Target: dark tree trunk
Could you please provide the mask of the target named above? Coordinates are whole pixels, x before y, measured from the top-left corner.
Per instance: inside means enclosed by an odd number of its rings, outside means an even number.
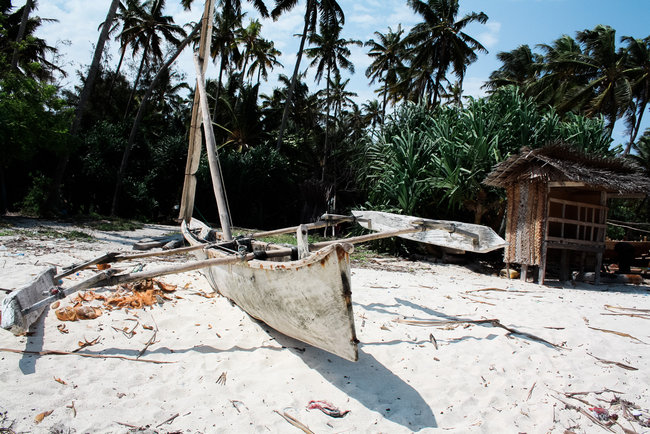
[[[124,119],[125,121],[130,110],[131,105],[135,97],[135,94],[137,90],[143,69],[145,64],[147,60],[148,49],[148,45],[150,40],[150,37],[147,42],[147,46],[143,49],[143,53],[142,57],[133,87],[128,100],[124,115]]]
[[[307,0],[303,31],[295,65],[290,86],[288,91],[280,129],[276,146],[277,150],[280,150],[285,129],[287,123],[289,110],[291,105],[301,61],[302,56],[309,26],[309,18],[313,4],[312,0]]]
[[[139,107],[131,129],[127,145],[124,151],[120,167],[117,175],[116,182],[111,209],[111,215],[115,216],[117,211],[120,192],[130,153],[135,141],[136,136],[149,99],[163,74],[176,59],[185,47],[192,39],[202,26],[200,21],[192,31],[179,45],[176,50],[158,72],[150,84],[145,93]]]
[[[27,0],[22,13],[21,22],[16,40],[14,49],[12,57],[11,65],[12,69],[16,69],[18,64],[19,52],[19,43],[23,40],[26,28],[33,5],[33,0]]]
[[[91,65],[81,93],[79,98],[79,102],[75,111],[75,116],[70,131],[70,136],[76,136],[78,132],[84,112],[94,85],[95,80],[99,72],[101,59],[105,43],[108,38],[110,28],[115,16],[120,0],[113,0],[108,12],[97,43]],[[69,155],[67,152],[58,159],[54,177],[49,194],[48,201],[49,207],[57,208],[59,204],[60,189],[69,159]]]

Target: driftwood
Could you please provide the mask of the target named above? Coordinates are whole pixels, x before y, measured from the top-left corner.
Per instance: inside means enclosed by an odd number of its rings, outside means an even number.
[[[604,424],[600,421],[584,410],[583,408],[575,406],[557,397],[553,396],[556,399],[564,404],[567,409],[573,410],[578,412],[585,416],[589,419],[596,424],[609,431],[614,432],[612,428]]]
[[[502,328],[512,334],[524,336],[537,341],[550,345],[555,348],[564,350],[569,349],[553,343],[532,334],[524,332],[505,326],[497,319],[471,320],[409,320],[398,318],[392,321],[402,324],[417,326],[436,326],[454,324],[475,324],[479,325],[488,324],[497,327]]]
[[[308,427],[296,419],[285,412],[281,413],[279,411],[275,410],[274,411],[282,417],[288,422],[294,426],[300,429],[304,432],[308,434],[315,434]]]
[[[639,369],[632,366],[624,364],[620,362],[612,361],[600,358],[589,353],[586,353],[597,360],[602,363],[607,364],[612,364],[627,370],[630,370],[635,371]]]
[[[45,356],[52,355],[74,355],[82,357],[109,359],[107,358],[121,359],[131,361],[161,364],[170,364],[176,362],[168,361],[163,361],[143,359],[138,359],[126,356],[112,355],[106,355],[65,351],[57,350],[53,350],[33,351],[4,348],[0,348],[0,351],[9,352],[21,354]]]

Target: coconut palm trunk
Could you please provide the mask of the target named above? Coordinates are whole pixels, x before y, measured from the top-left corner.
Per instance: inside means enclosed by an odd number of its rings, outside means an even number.
[[[201,27],[201,21],[193,29],[191,33],[180,43],[176,50],[159,70],[148,87],[143,97],[134,120],[127,144],[124,151],[120,167],[117,175],[116,182],[111,209],[111,215],[116,215],[119,200],[119,196],[123,180],[130,154],[132,148],[149,100],[162,75],[177,58],[186,46],[194,37]]]
[[[296,61],[290,85],[287,94],[280,130],[278,134],[278,138],[276,148],[280,150],[285,129],[287,124],[289,109],[291,105],[299,71],[302,57],[309,27],[309,17],[314,6],[313,0],[307,0],[306,10],[305,14],[304,25]]]
[[[75,116],[70,131],[70,136],[76,136],[80,126],[84,111],[89,99],[97,76],[101,65],[101,59],[106,41],[108,37],[111,25],[114,19],[120,0],[112,0],[111,4],[98,39],[93,58],[83,89],[80,95],[79,102],[75,111]],[[54,178],[49,192],[48,203],[48,207],[57,207],[59,199],[61,185],[69,159],[69,155],[67,152],[59,158],[55,172]]]
[[[27,24],[29,20],[29,16],[33,7],[33,0],[27,0],[27,1],[24,7],[20,25],[12,57],[11,66],[12,69],[17,69],[19,54],[19,46],[21,41],[23,40],[26,29]]]
[[[148,49],[151,38],[151,36],[147,37],[147,42],[143,50],[143,54],[139,68],[137,72],[135,81],[128,100],[124,115],[124,120],[126,120],[136,93],[146,61],[147,61]]]

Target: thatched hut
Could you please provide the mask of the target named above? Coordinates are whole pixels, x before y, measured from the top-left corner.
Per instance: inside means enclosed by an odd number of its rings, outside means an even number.
[[[536,149],[522,148],[521,152],[496,165],[484,181],[486,185],[505,188],[507,192],[506,246],[504,257],[506,264],[521,264],[521,276],[525,281],[529,266],[539,267],[538,282],[543,283],[546,275],[547,261],[559,259],[560,270],[559,279],[567,281],[571,260],[578,258],[582,273],[587,255],[594,260],[596,281],[598,283],[605,242],[608,197],[642,197],[650,191],[650,181],[637,166],[622,158],[605,158],[587,155],[561,143]],[[569,257],[568,252],[578,252]]]

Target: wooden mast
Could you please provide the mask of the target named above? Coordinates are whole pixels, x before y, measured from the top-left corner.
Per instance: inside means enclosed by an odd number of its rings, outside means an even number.
[[[223,189],[222,175],[216,147],[216,142],[208,105],[207,94],[205,88],[201,62],[195,53],[194,58],[197,74],[197,90],[199,97],[203,125],[206,141],[206,149],[211,175],[214,192],[217,204],[223,237],[225,241],[232,240],[230,224],[230,217],[228,211],[228,206],[224,188]]]
[[[180,210],[179,219],[189,222],[193,213],[196,185],[196,173],[198,169],[200,161],[202,136],[201,133],[201,118],[202,120],[198,88],[194,95],[189,138],[188,154],[185,172],[184,184]],[[206,0],[203,14],[198,54],[201,61],[203,75],[207,68],[207,62],[203,61],[210,51],[214,6],[215,0]]]
[[[206,0],[202,20],[201,34],[198,53],[197,84],[194,97],[189,139],[188,155],[186,165],[183,191],[179,215],[179,219],[189,222],[193,214],[196,186],[196,174],[200,162],[202,137],[201,132],[201,125],[204,124],[206,140],[208,144],[208,156],[212,178],[213,186],[215,192],[223,234],[226,239],[231,239],[230,220],[217,157],[212,126],[207,109],[207,98],[204,103],[206,108],[202,109],[199,87],[203,86],[205,73],[207,69],[206,59],[210,53],[215,0]],[[207,133],[209,128],[211,134]]]

